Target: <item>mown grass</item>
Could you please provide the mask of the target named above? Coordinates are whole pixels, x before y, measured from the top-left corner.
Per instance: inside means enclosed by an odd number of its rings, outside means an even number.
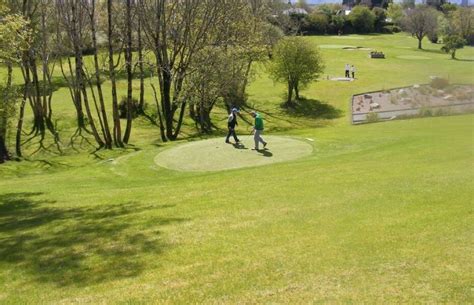
[[[446,54],[429,53],[430,63],[392,58],[398,54],[415,54],[416,41],[402,35],[384,36],[315,37],[307,38],[320,44],[362,45],[384,51],[388,58],[384,61],[368,60],[366,52],[323,48],[328,75],[336,75],[347,60],[360,70],[357,82],[341,83],[322,80],[302,92],[307,98],[317,100],[338,111],[338,115],[327,118],[311,115],[311,105],[302,105],[303,113],[290,113],[280,106],[283,87],[276,85],[261,71],[250,89],[250,103],[264,112],[270,132],[315,139],[313,154],[300,160],[260,167],[212,173],[189,173],[166,170],[153,164],[153,156],[175,143],[165,145],[152,141],[159,131],[141,122],[135,130],[135,147],[125,151],[74,154],[61,157],[38,156],[33,160],[0,167],[0,303],[90,303],[131,304],[154,303],[278,303],[289,304],[312,303],[471,303],[473,275],[472,238],[474,231],[472,211],[474,179],[473,162],[473,115],[395,121],[350,127],[347,117],[349,95],[354,93],[425,82],[430,74],[445,76],[452,71],[456,82],[472,83],[472,63],[451,61]],[[71,107],[61,104],[56,111],[72,115]],[[458,56],[472,56],[473,49],[464,49]]]

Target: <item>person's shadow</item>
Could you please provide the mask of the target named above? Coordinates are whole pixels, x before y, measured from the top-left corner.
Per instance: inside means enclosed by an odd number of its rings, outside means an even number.
[[[243,143],[239,142],[240,143],[232,143],[233,147],[236,149],[244,150],[248,150]]]
[[[261,156],[268,157],[273,157],[273,153],[269,151],[269,150],[265,148],[266,149],[260,149],[256,151],[261,154],[263,155]]]

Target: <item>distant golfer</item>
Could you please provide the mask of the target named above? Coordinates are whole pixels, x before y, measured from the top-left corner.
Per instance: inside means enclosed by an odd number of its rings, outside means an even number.
[[[350,78],[350,66],[351,65],[347,64],[345,66],[345,76],[346,78]]]
[[[355,75],[356,69],[354,65],[352,65],[351,68],[352,78],[355,79]]]
[[[226,138],[226,143],[230,143],[229,139],[232,135],[236,143],[238,143],[240,142],[237,136],[235,131],[235,127],[238,125],[237,118],[237,113],[240,111],[236,108],[232,108],[228,118],[228,134]]]
[[[255,149],[255,150],[259,150],[259,143],[263,143],[263,148],[265,148],[267,144],[261,136],[263,132],[264,128],[264,125],[263,120],[260,114],[252,110],[251,115],[255,120],[253,132],[254,133]]]

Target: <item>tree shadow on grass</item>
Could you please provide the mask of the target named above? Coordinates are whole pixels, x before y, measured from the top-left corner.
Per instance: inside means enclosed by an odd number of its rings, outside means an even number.
[[[416,49],[417,52],[429,53],[438,54],[446,54],[445,52],[440,49]]]
[[[318,119],[335,119],[340,117],[343,115],[343,111],[321,101],[312,99],[301,98],[297,102],[290,105],[284,104],[283,103],[282,107],[289,115],[297,117],[308,117]]]
[[[465,59],[459,58],[455,58],[452,60],[463,62],[474,62],[474,59]]]
[[[161,226],[187,220],[182,218],[167,218],[154,216],[157,210],[172,207],[168,205],[146,205],[134,202],[101,206],[74,208],[58,208],[55,201],[34,200],[42,193],[13,193],[0,195],[0,263],[8,264],[13,268],[20,268],[26,272],[36,281],[53,283],[59,286],[83,286],[130,277],[139,276],[151,262],[145,258],[150,254],[159,263],[159,256],[169,246],[162,241],[159,230]]]

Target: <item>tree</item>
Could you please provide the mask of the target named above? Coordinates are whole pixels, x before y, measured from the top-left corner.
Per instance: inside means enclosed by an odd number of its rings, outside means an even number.
[[[376,17],[374,13],[366,6],[356,6],[351,12],[348,17],[353,27],[357,32],[362,33],[369,33],[373,31],[375,23]]]
[[[245,58],[238,58],[242,55],[229,48],[213,47],[208,47],[197,53],[193,65],[193,73],[187,77],[183,87],[183,93],[190,105],[190,113],[191,117],[199,127],[200,131],[206,133],[210,132],[212,128],[210,113],[217,102],[229,94],[228,90],[234,92],[235,83],[240,84],[245,76],[245,69],[235,69],[235,65],[242,67],[240,60],[245,62]]]
[[[466,39],[468,44],[474,44],[474,9],[470,7],[461,7],[452,13],[452,22],[456,32],[463,38]]]
[[[311,9],[306,0],[297,0],[296,5],[296,7],[301,8],[305,10],[309,13],[311,12]]]
[[[436,10],[430,7],[423,5],[419,5],[414,9],[408,10],[406,16],[403,21],[403,25],[404,29],[410,33],[418,39],[418,49],[422,49],[422,41],[425,36],[430,33],[437,31],[437,18],[438,14]]]
[[[426,5],[431,6],[437,9],[437,10],[441,10],[442,6],[447,2],[444,0],[427,0],[425,1]]]
[[[306,18],[307,20],[307,24],[305,29],[302,29],[308,32],[314,34],[326,34],[328,29],[329,24],[329,20],[327,16],[324,14],[318,11],[314,11]]]
[[[330,27],[334,30],[334,32],[338,34],[342,34],[343,29],[346,22],[346,20],[344,16],[340,15],[333,15],[331,19]]]
[[[0,63],[6,65],[7,69],[7,74],[5,83],[0,84],[0,164],[10,159],[10,154],[6,144],[6,139],[8,132],[9,120],[15,111],[15,107],[14,103],[19,96],[19,92],[18,88],[14,88],[12,84],[13,78],[13,63],[20,63],[20,59],[21,53],[29,47],[30,35],[31,34],[27,27],[28,23],[23,17],[17,14],[13,14],[6,6],[0,3]]]
[[[293,102],[293,93],[295,93],[296,100],[300,99],[299,91],[320,75],[324,69],[323,61],[319,52],[316,48],[303,39],[296,37],[288,37],[281,40],[276,46],[274,52],[274,58],[269,68],[271,74],[276,81],[282,82],[287,84],[288,88],[287,100],[286,105],[291,106]]]
[[[460,36],[458,35],[450,35],[443,38],[444,46],[440,49],[442,50],[446,53],[450,53],[452,59],[455,59],[455,54],[457,50],[463,48],[465,44],[466,45],[467,41]]]
[[[386,10],[385,10],[382,8],[378,7],[374,7],[372,10],[372,11],[376,17],[375,20],[374,26],[376,31],[381,31],[384,25],[385,25],[386,15]]]
[[[404,15],[402,6],[400,4],[391,2],[393,3],[389,3],[387,11],[387,15],[391,20],[394,24],[400,25]]]
[[[132,87],[133,81],[133,64],[132,62],[133,58],[133,54],[132,50],[133,46],[132,33],[132,0],[126,0],[126,20],[125,24],[126,32],[126,46],[124,50],[125,52],[126,69],[127,77],[127,98],[126,102],[127,108],[127,122],[123,139],[124,143],[128,145],[131,134],[133,115],[132,111],[133,95],[133,91]]]
[[[107,0],[107,39],[108,53],[109,77],[111,81],[112,89],[112,98],[113,120],[114,124],[113,131],[113,135],[114,143],[119,147],[123,147],[121,125],[118,107],[117,85],[116,78],[116,63],[114,57],[115,52],[114,49],[114,38],[116,34],[114,30],[113,5],[112,0]]]

